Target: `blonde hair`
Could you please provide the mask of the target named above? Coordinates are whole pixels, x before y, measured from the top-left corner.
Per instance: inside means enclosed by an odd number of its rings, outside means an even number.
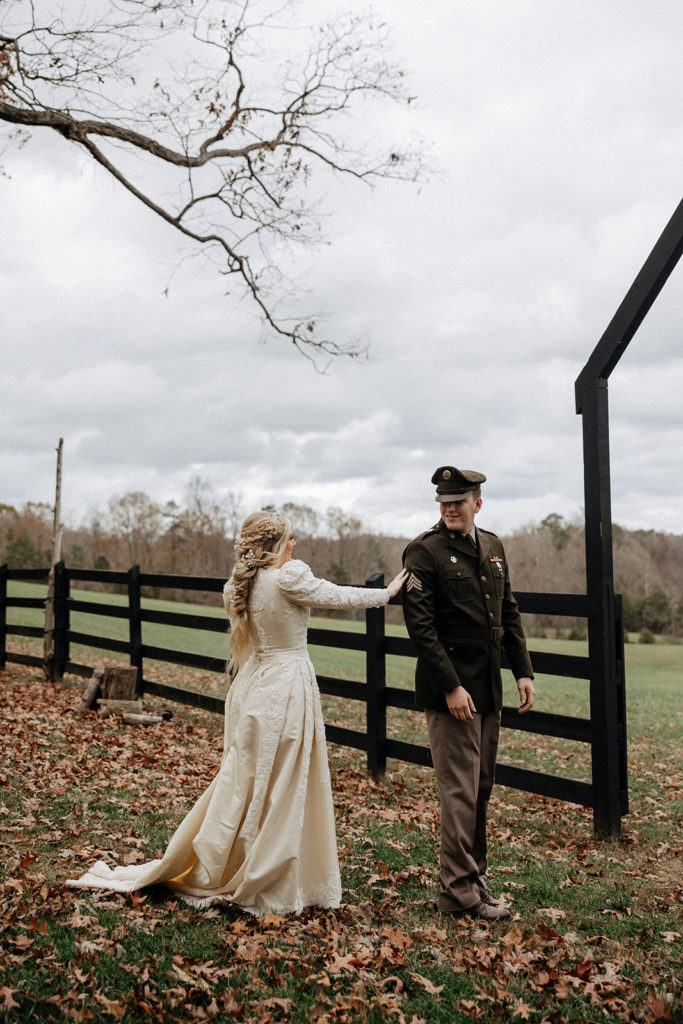
[[[226,609],[231,621],[231,647],[232,657],[227,669],[230,675],[242,662],[249,643],[253,635],[249,612],[249,603],[252,584],[260,567],[278,566],[284,553],[291,534],[291,523],[284,513],[276,511],[263,511],[249,515],[242,525],[240,535],[234,546],[236,561],[226,592]]]

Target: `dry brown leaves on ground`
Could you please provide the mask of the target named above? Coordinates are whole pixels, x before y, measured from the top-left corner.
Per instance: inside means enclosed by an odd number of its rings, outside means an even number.
[[[590,815],[581,808],[502,790],[496,794],[491,819],[493,884],[512,906],[513,920],[497,927],[438,917],[435,906],[439,815],[432,773],[400,764],[379,780],[368,776],[358,755],[330,747],[345,901],[338,911],[307,910],[299,917],[268,916],[257,921],[232,909],[194,910],[159,889],[129,896],[67,889],[62,883],[96,859],[134,863],[158,855],[179,819],[214,775],[221,755],[222,718],[174,707],[174,721],[144,729],[74,713],[81,685],[46,686],[31,670],[14,669],[1,674],[0,839],[4,872],[0,886],[0,1013],[9,1020],[144,1021],[232,1020],[254,1024],[277,1022],[436,1024],[455,1021],[622,1022],[669,1024],[681,1017],[680,834],[670,820],[656,843],[642,837],[654,808],[642,798],[621,843],[599,844],[592,837]],[[664,790],[655,811],[666,807]]]

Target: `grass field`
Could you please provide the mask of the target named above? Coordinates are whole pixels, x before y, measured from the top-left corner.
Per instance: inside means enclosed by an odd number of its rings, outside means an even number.
[[[683,646],[661,643],[653,645],[626,644],[628,716],[640,735],[656,736],[664,720],[671,723],[679,709],[683,674]],[[500,758],[507,763],[553,772],[584,780],[590,780],[590,752],[586,745],[503,731]],[[143,622],[143,643],[215,657],[225,662],[229,653],[229,635]],[[537,677],[538,710],[582,717],[590,717],[588,681],[541,675]],[[222,675],[172,667],[160,662],[146,662],[145,676],[165,683],[171,679],[185,688],[223,697],[228,687]],[[365,680],[364,653],[312,645],[310,652],[317,673],[343,679]],[[72,613],[72,627],[75,631],[127,640],[127,621],[80,612]],[[421,743],[427,743],[423,715],[388,708],[388,733],[392,738]],[[327,721],[364,730],[365,710],[363,703],[325,696],[323,700]],[[143,598],[143,607],[205,615],[223,620],[225,616],[218,594],[215,607]],[[415,660],[389,656],[387,660],[387,684],[412,690]],[[580,655],[588,654],[586,642],[543,637],[529,639],[530,649]],[[322,628],[363,632],[364,622],[314,617],[310,625]],[[86,664],[101,664],[106,655],[104,651],[73,645],[71,659]],[[30,609],[9,609],[8,622],[41,625],[42,612]],[[43,596],[46,588],[40,584],[11,582],[10,593],[16,596]],[[126,605],[126,595],[98,594],[74,591],[71,596]],[[505,673],[505,703],[517,704],[517,693],[511,673]],[[388,635],[406,636],[404,625],[386,625]],[[629,698],[633,687],[637,687],[638,699],[635,703]]]
[[[530,1021],[534,1024],[621,1022],[660,1024],[682,1021],[683,812],[681,754],[683,734],[681,646],[627,645],[631,809],[620,841],[596,843],[587,809],[499,787],[490,807],[491,886],[511,904],[514,920],[498,927],[441,919],[435,909],[439,815],[432,772],[393,761],[383,778],[368,777],[360,753],[329,746],[345,902],[340,910],[255,921],[233,910],[194,911],[157,890],[131,897],[66,890],[61,883],[98,858],[134,863],[157,855],[181,817],[214,774],[220,758],[222,718],[173,704],[174,721],[142,731],[72,712],[84,683],[72,679],[47,690],[38,673],[15,666],[0,674],[2,755],[0,762],[0,1017],[12,1021],[192,1021],[395,1024]],[[587,749],[530,734],[504,733],[502,759],[585,778]],[[545,677],[538,680],[540,709],[585,714],[587,683]],[[313,650],[318,672],[363,679],[363,657],[338,650]],[[220,677],[162,664],[149,668],[177,686],[221,688]],[[393,733],[418,740],[423,736],[421,715],[395,711],[390,722]],[[329,699],[326,718],[362,726],[363,706]],[[410,686],[412,660],[392,658],[391,683]],[[541,640],[529,646],[583,653],[577,642]],[[227,638],[206,633],[192,649],[200,651]],[[322,620],[325,626],[359,629],[361,625]],[[161,633],[145,640],[182,646]],[[507,700],[512,703],[515,689],[508,680]],[[27,644],[12,636],[15,650]]]
[[[233,910],[194,910],[156,890],[132,896],[66,890],[61,883],[98,858],[134,863],[157,855],[180,818],[215,772],[221,753],[221,717],[174,706],[174,721],[144,731],[73,713],[83,683],[73,680],[47,690],[37,674],[15,667],[0,675],[0,728],[5,739],[0,766],[0,935],[0,1014],[10,1021],[192,1021],[398,1024],[527,1021],[537,1024],[681,1021],[681,900],[682,896],[681,713],[672,714],[657,737],[631,727],[632,807],[620,842],[597,843],[592,836],[590,812],[574,806],[499,788],[491,812],[491,885],[511,904],[514,920],[498,927],[438,918],[435,905],[439,817],[432,772],[396,763],[382,779],[368,777],[359,754],[330,746],[344,901],[339,911],[305,911],[299,918],[270,916],[257,922]],[[641,685],[633,684],[635,701],[641,707]],[[657,707],[656,692],[646,690],[648,701]]]

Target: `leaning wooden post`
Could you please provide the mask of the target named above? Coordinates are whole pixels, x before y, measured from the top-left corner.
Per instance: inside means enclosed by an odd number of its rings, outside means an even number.
[[[61,519],[61,486],[63,438],[59,438],[57,454],[55,505],[53,511],[53,538],[51,562],[48,580],[48,589],[45,608],[43,667],[46,681],[54,681],[56,673],[54,663],[55,658],[54,645],[55,612],[54,608],[55,590],[55,566],[60,562],[63,530]]]
[[[142,695],[143,689],[143,667],[142,644],[140,569],[140,568],[137,564],[131,568],[128,573],[129,626],[129,636],[130,664],[137,669],[136,697]]]
[[[8,567],[4,563],[0,568],[0,668],[4,668],[6,664],[6,618],[7,596],[7,583]]]
[[[384,607],[366,609],[366,630],[367,638],[366,661],[367,707],[366,711],[367,747],[367,766],[369,771],[375,773],[384,773],[386,769],[386,665],[385,642],[385,616]],[[365,582],[367,587],[384,587],[384,574],[376,573]]]

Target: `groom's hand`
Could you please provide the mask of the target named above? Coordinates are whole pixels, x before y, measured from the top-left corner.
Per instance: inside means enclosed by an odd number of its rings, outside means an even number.
[[[473,719],[473,714],[476,713],[476,708],[470,694],[463,686],[459,686],[445,693],[446,702],[450,713],[460,720],[467,721]]]

